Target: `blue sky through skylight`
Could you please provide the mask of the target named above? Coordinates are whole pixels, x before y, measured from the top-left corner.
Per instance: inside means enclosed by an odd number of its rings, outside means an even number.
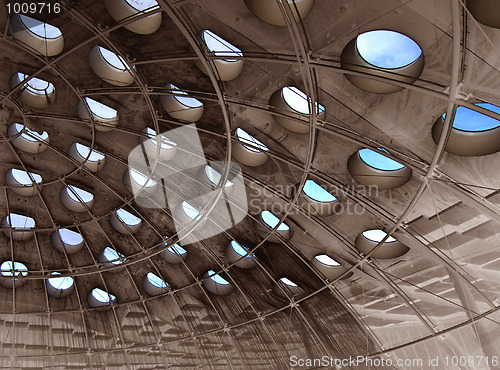
[[[119,219],[121,221],[127,225],[132,226],[141,223],[141,219],[140,218],[121,208],[116,211],[116,215]]]
[[[117,69],[121,70],[125,70],[127,69],[127,65],[125,61],[122,57],[103,47],[99,46],[99,50],[104,59],[111,65]]]
[[[269,150],[267,146],[266,146],[258,140],[244,130],[240,128],[236,128],[236,135],[239,141],[242,142],[245,148],[253,152],[269,151],[267,150]],[[247,144],[253,145],[252,146],[246,145],[245,146],[245,142]]]
[[[19,183],[26,186],[32,186],[33,182],[32,181],[32,177],[34,182],[35,183],[41,183],[43,178],[39,175],[31,172],[27,172],[22,170],[16,169],[12,169],[12,175],[15,180]]]
[[[397,32],[385,30],[376,30],[363,33],[357,37],[356,42],[357,49],[362,58],[372,65],[382,68],[401,68],[414,62],[421,55],[422,51],[417,43],[407,36]]]
[[[203,39],[208,49],[212,52],[217,56],[222,57],[232,57],[237,56],[241,57],[242,55],[241,50],[222,38],[212,32],[208,30],[204,30],[202,34]]]
[[[213,270],[209,270],[208,272],[208,276],[210,276],[210,279],[216,283],[218,284],[225,285],[229,285],[229,282],[223,278],[219,275],[216,275],[215,271]]]
[[[21,132],[24,128],[24,132],[20,136],[27,140],[33,142],[38,141],[42,141],[47,140],[49,135],[46,131],[43,131],[42,134],[39,134],[35,131],[31,130],[23,125],[19,123],[15,123],[16,132]]]
[[[45,38],[57,38],[62,35],[61,31],[56,27],[33,18],[20,14],[19,15],[20,19],[23,24],[32,32],[36,35]]]
[[[50,285],[56,289],[63,290],[70,289],[73,285],[73,279],[74,278],[66,276],[68,277],[61,277],[49,278],[48,281]],[[60,273],[58,272],[52,272],[51,275],[60,275]]]
[[[92,150],[88,147],[82,144],[78,143],[76,143],[76,149],[79,154],[84,158],[86,158],[90,151],[90,156],[88,157],[88,161],[92,162],[96,162],[104,159],[105,156],[99,152],[95,150]]]
[[[466,131],[477,132],[489,130],[500,126],[500,121],[483,114],[462,106],[459,106],[457,109],[453,124],[454,128],[459,130]],[[476,105],[494,112],[500,114],[500,107],[494,105],[489,103],[480,103]],[[445,119],[446,114],[443,114],[443,119]]]
[[[26,276],[27,274],[28,269],[23,263],[14,261],[4,261],[0,266],[0,273],[4,276],[17,276],[19,275]]]
[[[94,298],[100,302],[105,303],[110,303],[116,299],[117,298],[113,295],[109,294],[101,289],[99,288],[94,288],[92,291],[92,295]]]
[[[8,218],[10,227],[14,229],[27,230],[35,227],[35,222],[33,218],[13,213],[10,213]]]
[[[123,254],[118,252],[114,249],[110,247],[106,247],[104,250],[104,256],[107,260],[109,262],[116,265],[123,263],[124,256]]]
[[[335,197],[315,182],[312,180],[306,180],[303,190],[306,195],[312,199],[321,202],[331,202],[337,199]]]
[[[277,217],[269,211],[265,210],[266,211],[262,211],[262,218],[263,220],[271,229],[275,227],[279,222],[279,218]],[[289,230],[289,226],[284,223],[281,223],[277,229],[277,231],[285,231]]]
[[[77,245],[83,242],[83,237],[78,233],[68,229],[60,229],[58,230],[59,236],[60,238],[63,243],[70,245]]]
[[[310,115],[309,103],[307,95],[303,92],[297,88],[292,86],[287,86],[282,89],[283,98],[288,106],[296,111],[300,113]],[[324,111],[324,107],[316,102],[315,101],[315,106],[318,111],[317,114],[318,114]]]
[[[157,4],[156,0],[126,0],[127,3],[137,10],[142,11],[147,10],[145,9],[150,10],[149,8],[156,8],[160,6]]]
[[[358,151],[361,159],[368,165],[376,169],[389,171],[401,169],[405,167],[404,165],[386,156],[367,148],[365,148]]]
[[[147,274],[147,278],[152,285],[159,288],[164,289],[168,288],[167,287],[167,284],[164,282],[165,281],[153,273],[151,272],[150,272]]]
[[[363,236],[372,241],[378,243],[380,242],[386,237],[387,233],[382,230],[378,229],[373,229],[375,230],[369,230],[362,232]],[[384,242],[393,242],[397,240],[391,236]]]
[[[197,99],[196,98],[188,97],[188,93],[182,90],[181,90],[176,86],[172,84],[170,84],[170,91],[176,94],[185,95],[187,96],[180,96],[176,95],[174,96],[176,100],[177,100],[182,104],[190,108],[195,108],[203,106],[203,103]]]

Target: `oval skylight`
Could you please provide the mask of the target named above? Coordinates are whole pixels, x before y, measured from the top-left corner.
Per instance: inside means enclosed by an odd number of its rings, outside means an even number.
[[[69,289],[73,286],[74,282],[73,278],[68,276],[64,277],[58,277],[50,278],[48,279],[48,283],[54,288],[58,290],[65,290]],[[52,272],[51,275],[60,275],[60,273],[58,272]]]
[[[78,233],[68,229],[59,229],[58,232],[62,242],[66,244],[72,245],[76,245],[81,243],[83,241],[83,237]]]
[[[266,210],[261,213],[263,221],[267,224],[270,229],[272,229],[276,227],[280,221],[279,218],[269,211]],[[289,230],[289,226],[282,222],[277,229],[277,231],[285,231]]]
[[[189,203],[183,200],[182,205],[183,210],[188,217],[192,220],[196,220],[200,215],[199,211],[193,206]]]
[[[116,299],[115,295],[110,294],[99,288],[94,288],[92,291],[92,295],[97,301],[102,303],[109,304],[115,301]]]
[[[234,251],[239,255],[243,257],[253,258],[252,257],[252,255],[250,255],[248,250],[247,248],[236,241],[232,239],[231,244],[231,245]]]
[[[236,128],[236,136],[238,140],[242,143],[245,148],[253,152],[255,152],[259,153],[262,151],[267,151],[269,150],[267,146],[266,146],[258,140],[244,130],[240,128]],[[244,144],[249,144],[247,145]]]
[[[94,195],[84,190],[79,188],[72,185],[67,185],[66,190],[68,195],[73,201],[78,202],[89,203],[93,201],[94,197]]]
[[[418,59],[423,52],[417,43],[407,36],[397,32],[386,30],[376,30],[363,33],[358,36],[356,40],[356,47],[361,57],[370,64],[380,68],[392,69],[405,67]]]
[[[365,148],[358,151],[361,159],[368,165],[374,168],[381,170],[390,171],[402,169],[406,166],[386,156],[367,148]],[[383,151],[388,153],[385,149],[379,148]]]
[[[230,283],[222,277],[220,275],[216,274],[214,270],[209,270],[208,273],[208,275],[212,281],[218,284],[223,285],[229,285]]]
[[[32,78],[21,86],[21,89],[25,89],[35,94],[40,95],[48,95],[54,92],[55,88],[52,83],[36,77],[32,77]],[[18,71],[17,75],[20,82],[30,77],[28,76],[30,75],[19,72]]]
[[[325,254],[323,254],[315,257],[315,260],[326,266],[331,267],[340,267],[341,265],[341,264],[332,258]]]
[[[216,186],[218,185],[221,179],[221,174],[216,170],[207,164],[205,167],[205,174],[211,183]],[[226,188],[231,186],[234,184],[229,180],[227,180],[225,186]]]
[[[368,230],[363,232],[362,235],[366,238],[374,242],[379,243],[386,237],[387,233],[382,230],[378,229],[373,229],[375,230]],[[395,237],[389,236],[385,242],[385,243],[392,242],[396,241]]]
[[[163,289],[169,288],[169,285],[162,279],[153,273],[151,272],[150,271],[147,275],[147,278],[150,283],[154,286],[158,288]]]
[[[125,0],[128,4],[134,8],[139,11],[151,10],[154,9],[159,8],[159,6],[156,0]]]
[[[215,56],[222,57],[242,57],[243,55],[239,49],[227,41],[212,32],[208,30],[204,30],[202,33],[202,38],[210,52],[214,53]]]
[[[99,119],[100,118],[106,120],[110,120],[116,118],[118,114],[116,110],[108,106],[88,97],[84,97],[83,100],[95,119]]]
[[[129,175],[132,180],[138,185],[142,187],[150,188],[156,186],[157,183],[153,180],[147,176],[139,172],[132,168],[130,168],[129,171]]]
[[[54,39],[62,36],[62,32],[58,28],[47,23],[42,22],[38,20],[27,16],[22,14],[18,14],[20,20],[26,28],[31,32],[37,36],[44,38],[50,39]]]
[[[297,287],[299,286],[287,278],[283,277],[285,278],[280,278],[279,280],[284,284],[291,287]]]
[[[105,156],[99,152],[95,150],[92,150],[88,147],[84,145],[79,143],[75,143],[75,146],[77,151],[83,158],[87,158],[87,161],[94,162],[96,162],[104,160]]]
[[[114,249],[110,247],[106,247],[103,252],[103,255],[107,261],[115,265],[123,264],[125,256]]]
[[[13,213],[9,213],[7,217],[7,221],[10,227],[11,228],[17,230],[29,230],[34,228],[35,226],[35,221],[33,218]]]
[[[186,250],[176,243],[171,246],[167,248],[168,251],[175,254],[180,255],[186,254],[187,252]],[[164,237],[164,241],[165,240],[163,244],[166,246],[168,243],[168,237]]]
[[[28,269],[23,263],[14,261],[4,261],[0,266],[0,272],[2,276],[10,276],[8,277],[15,276],[27,276],[28,272]]]
[[[42,181],[42,177],[39,175],[34,173],[21,170],[17,169],[11,169],[11,172],[14,179],[21,185],[27,186],[31,186],[34,184],[40,184]]]
[[[192,97],[189,97],[187,92],[181,90],[176,86],[170,83],[169,88],[170,86],[170,91],[175,94],[174,97],[178,102],[189,108],[198,108],[203,106],[203,103],[197,99]]]
[[[101,46],[98,46],[99,51],[106,62],[108,62],[111,66],[115,68],[123,71],[127,70],[127,64],[124,59],[120,56],[105,48]]]
[[[31,142],[44,141],[48,140],[49,136],[47,132],[43,130],[42,134],[40,134],[35,131],[28,128],[24,125],[19,123],[14,123],[15,132],[17,133],[24,132],[19,136],[26,140]]]
[[[169,139],[164,135],[160,134],[158,135],[152,128],[148,127],[146,127],[143,131],[146,135],[150,137],[149,141],[152,145],[157,146],[158,141],[159,143],[160,141],[161,149],[170,149],[174,148],[178,145],[177,144]]]
[[[141,219],[140,218],[125,210],[121,208],[115,212],[118,219],[122,222],[127,225],[133,226],[137,225],[141,223]]]
[[[453,123],[453,128],[464,131],[477,132],[490,130],[500,126],[500,121],[496,120],[496,119],[462,106],[459,106],[456,111],[455,117]],[[489,103],[479,103],[474,105],[476,105],[496,113],[500,113],[500,107]],[[443,114],[443,120],[447,114]]]
[[[292,86],[287,86],[282,89],[282,95],[284,100],[288,106],[297,112],[308,115],[311,114],[310,109],[308,97],[306,94],[297,88]],[[322,105],[315,102],[316,113],[318,114],[322,113],[325,109]]]
[[[321,202],[334,202],[337,198],[331,194],[319,185],[313,180],[306,180],[303,188],[303,192],[310,198],[316,201]]]

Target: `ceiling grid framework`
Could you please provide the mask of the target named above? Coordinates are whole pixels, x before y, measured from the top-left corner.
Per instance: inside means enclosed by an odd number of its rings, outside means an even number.
[[[402,0],[380,1],[315,0],[305,15],[300,2],[276,0],[281,27],[266,23],[249,10],[257,0],[150,1],[148,9],[117,22],[107,10],[111,1],[80,0],[61,4],[64,12],[45,21],[61,30],[66,45],[59,55],[48,57],[16,40],[10,30],[6,5],[0,6],[0,21],[3,70],[0,74],[1,174],[13,168],[43,176],[32,197],[16,194],[10,184],[1,184],[0,218],[15,213],[35,219],[33,239],[15,240],[14,218],[2,224],[0,261],[19,261],[28,267],[28,274],[2,270],[0,293],[0,368],[44,369],[291,368],[291,356],[304,359],[366,357],[373,359],[424,359],[424,364],[392,366],[403,369],[426,369],[429,356],[443,358],[463,355],[496,357],[500,319],[498,311],[500,180],[496,173],[498,153],[480,156],[459,156],[446,151],[458,106],[498,120],[500,114],[475,104],[480,101],[500,105],[500,98],[494,88],[500,66],[499,30],[483,24],[471,1]],[[174,265],[161,258],[162,251],[183,241],[176,236],[175,213],[154,200],[150,208],[141,205],[121,179],[129,167],[129,154],[142,139],[151,139],[142,129],[151,126],[157,135],[189,124],[168,115],[162,106],[160,96],[183,96],[165,87],[170,83],[203,103],[204,113],[195,125],[207,160],[232,163],[234,146],[243,145],[235,130],[240,127],[265,145],[267,161],[258,166],[240,165],[246,190],[249,214],[235,226],[209,238],[184,245],[188,258]],[[396,72],[369,67],[355,69],[340,62],[344,47],[358,35],[374,30],[393,30],[415,39],[425,59],[422,74],[411,84]],[[363,147],[392,158],[413,171],[409,181],[394,189],[377,189],[374,194],[355,181],[347,166],[348,158]],[[98,44],[119,55],[134,80],[129,86],[114,86],[97,76],[88,59],[89,49]],[[202,32],[208,29],[240,50],[230,60],[244,62],[241,74],[232,81],[221,81],[215,62],[224,59],[205,44]],[[301,200],[308,180],[313,180],[341,201],[343,211],[324,215],[310,213]],[[20,95],[28,84],[40,78],[55,84],[56,101],[48,108],[31,108]],[[305,92],[308,113],[296,115],[272,106],[268,97],[289,85]],[[83,236],[83,248],[75,254],[54,249],[52,233],[67,227]],[[85,101],[88,96],[118,111],[118,124],[109,131],[99,131],[102,124]],[[227,258],[225,248],[232,239],[239,242],[257,264],[245,270]],[[55,271],[73,279],[74,292],[58,299],[50,294],[47,281]],[[93,194],[93,204],[82,201],[83,193],[74,193],[83,211],[76,213],[62,205],[60,191],[70,185]],[[39,135],[48,132],[47,150],[34,154],[19,149],[13,139]],[[138,233],[124,222],[125,235],[109,221],[120,207],[142,220]],[[217,295],[205,289],[209,269],[235,288],[229,295]],[[324,253],[340,265],[341,272],[329,280],[312,261]],[[152,34],[135,34],[125,27],[143,22],[160,13],[162,25]],[[143,287],[143,279],[150,271],[168,285],[159,295],[149,295]],[[357,241],[365,230],[380,230],[384,236],[372,242],[369,252],[361,253]],[[116,297],[116,303],[93,307],[88,297],[94,287]],[[377,253],[390,247],[394,237],[409,249],[405,254],[391,258],[377,258]],[[226,193],[222,185],[198,213],[209,217]],[[385,94],[367,92],[354,85],[362,77],[371,86],[390,86],[401,91]],[[72,158],[67,149],[75,142],[90,147],[83,162]],[[105,156],[104,168],[94,172],[87,167],[93,149]],[[98,256],[108,246],[123,256],[118,263],[102,263]],[[286,118],[309,131],[302,134],[286,130],[274,117]],[[17,121],[33,131],[9,136],[6,130]],[[27,73],[27,78],[11,90],[9,79],[15,72]],[[220,185],[233,180],[230,164],[220,171]],[[438,141],[432,137],[433,123],[445,113]],[[271,225],[261,215],[262,210],[273,211],[278,221]],[[199,216],[187,229],[194,234],[205,219]],[[77,102],[87,107],[89,119],[78,117]],[[483,367],[468,364],[469,368],[497,368],[491,363]],[[289,238],[279,231],[284,227],[291,229]],[[379,368],[362,362],[357,368]],[[15,281],[13,290],[4,286]]]

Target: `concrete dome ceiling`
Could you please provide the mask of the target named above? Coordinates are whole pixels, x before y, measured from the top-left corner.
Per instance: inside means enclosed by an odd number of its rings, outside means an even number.
[[[482,102],[500,106],[500,30],[478,22],[480,5],[465,9],[459,0],[318,0],[301,2],[242,0],[164,0],[129,3],[149,7],[142,14],[122,0],[76,0],[61,4],[62,13],[37,18],[59,29],[43,28],[54,37],[48,41],[22,28],[31,21],[8,14],[5,6],[0,7],[0,103],[0,174],[6,179],[1,186],[0,283],[0,368],[50,369],[276,368],[325,366],[293,364],[293,360],[360,357],[389,361],[397,368],[425,368],[428,358],[463,355],[496,356],[499,340],[500,214],[498,124],[477,133],[451,127],[458,106],[497,120],[500,114],[482,107]],[[194,120],[205,158],[227,180],[230,173],[215,163],[239,162],[246,190],[248,214],[242,221],[205,239],[186,244],[177,234],[171,208],[148,206],[133,197],[134,180],[143,181],[129,166],[129,153],[152,136],[189,126]],[[421,56],[398,68],[382,69],[357,55],[356,36],[375,30],[395,31],[408,37],[421,49]],[[372,158],[391,157],[393,169],[385,171],[363,159],[361,149],[372,149]],[[299,110],[286,99],[289,92],[305,97]],[[167,191],[160,178],[145,191]],[[166,140],[169,159],[183,153]],[[212,174],[204,168],[197,173],[209,187]],[[420,358],[425,363],[412,367],[398,360]],[[229,48],[221,53],[210,48],[216,44]],[[91,115],[92,106],[103,115]],[[186,233],[196,235],[195,224]],[[358,368],[374,368],[359,362]]]

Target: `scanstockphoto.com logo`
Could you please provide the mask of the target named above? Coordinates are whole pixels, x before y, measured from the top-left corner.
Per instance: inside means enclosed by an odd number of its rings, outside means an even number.
[[[246,192],[241,169],[237,164],[217,160],[207,164],[195,123],[162,133],[150,138],[145,138],[142,143],[131,151],[128,158],[129,172],[129,184],[138,205],[149,208],[169,208],[181,243],[185,245],[211,237],[231,228],[244,219],[248,211]],[[228,179],[223,187],[220,183],[224,172],[228,171]]]

